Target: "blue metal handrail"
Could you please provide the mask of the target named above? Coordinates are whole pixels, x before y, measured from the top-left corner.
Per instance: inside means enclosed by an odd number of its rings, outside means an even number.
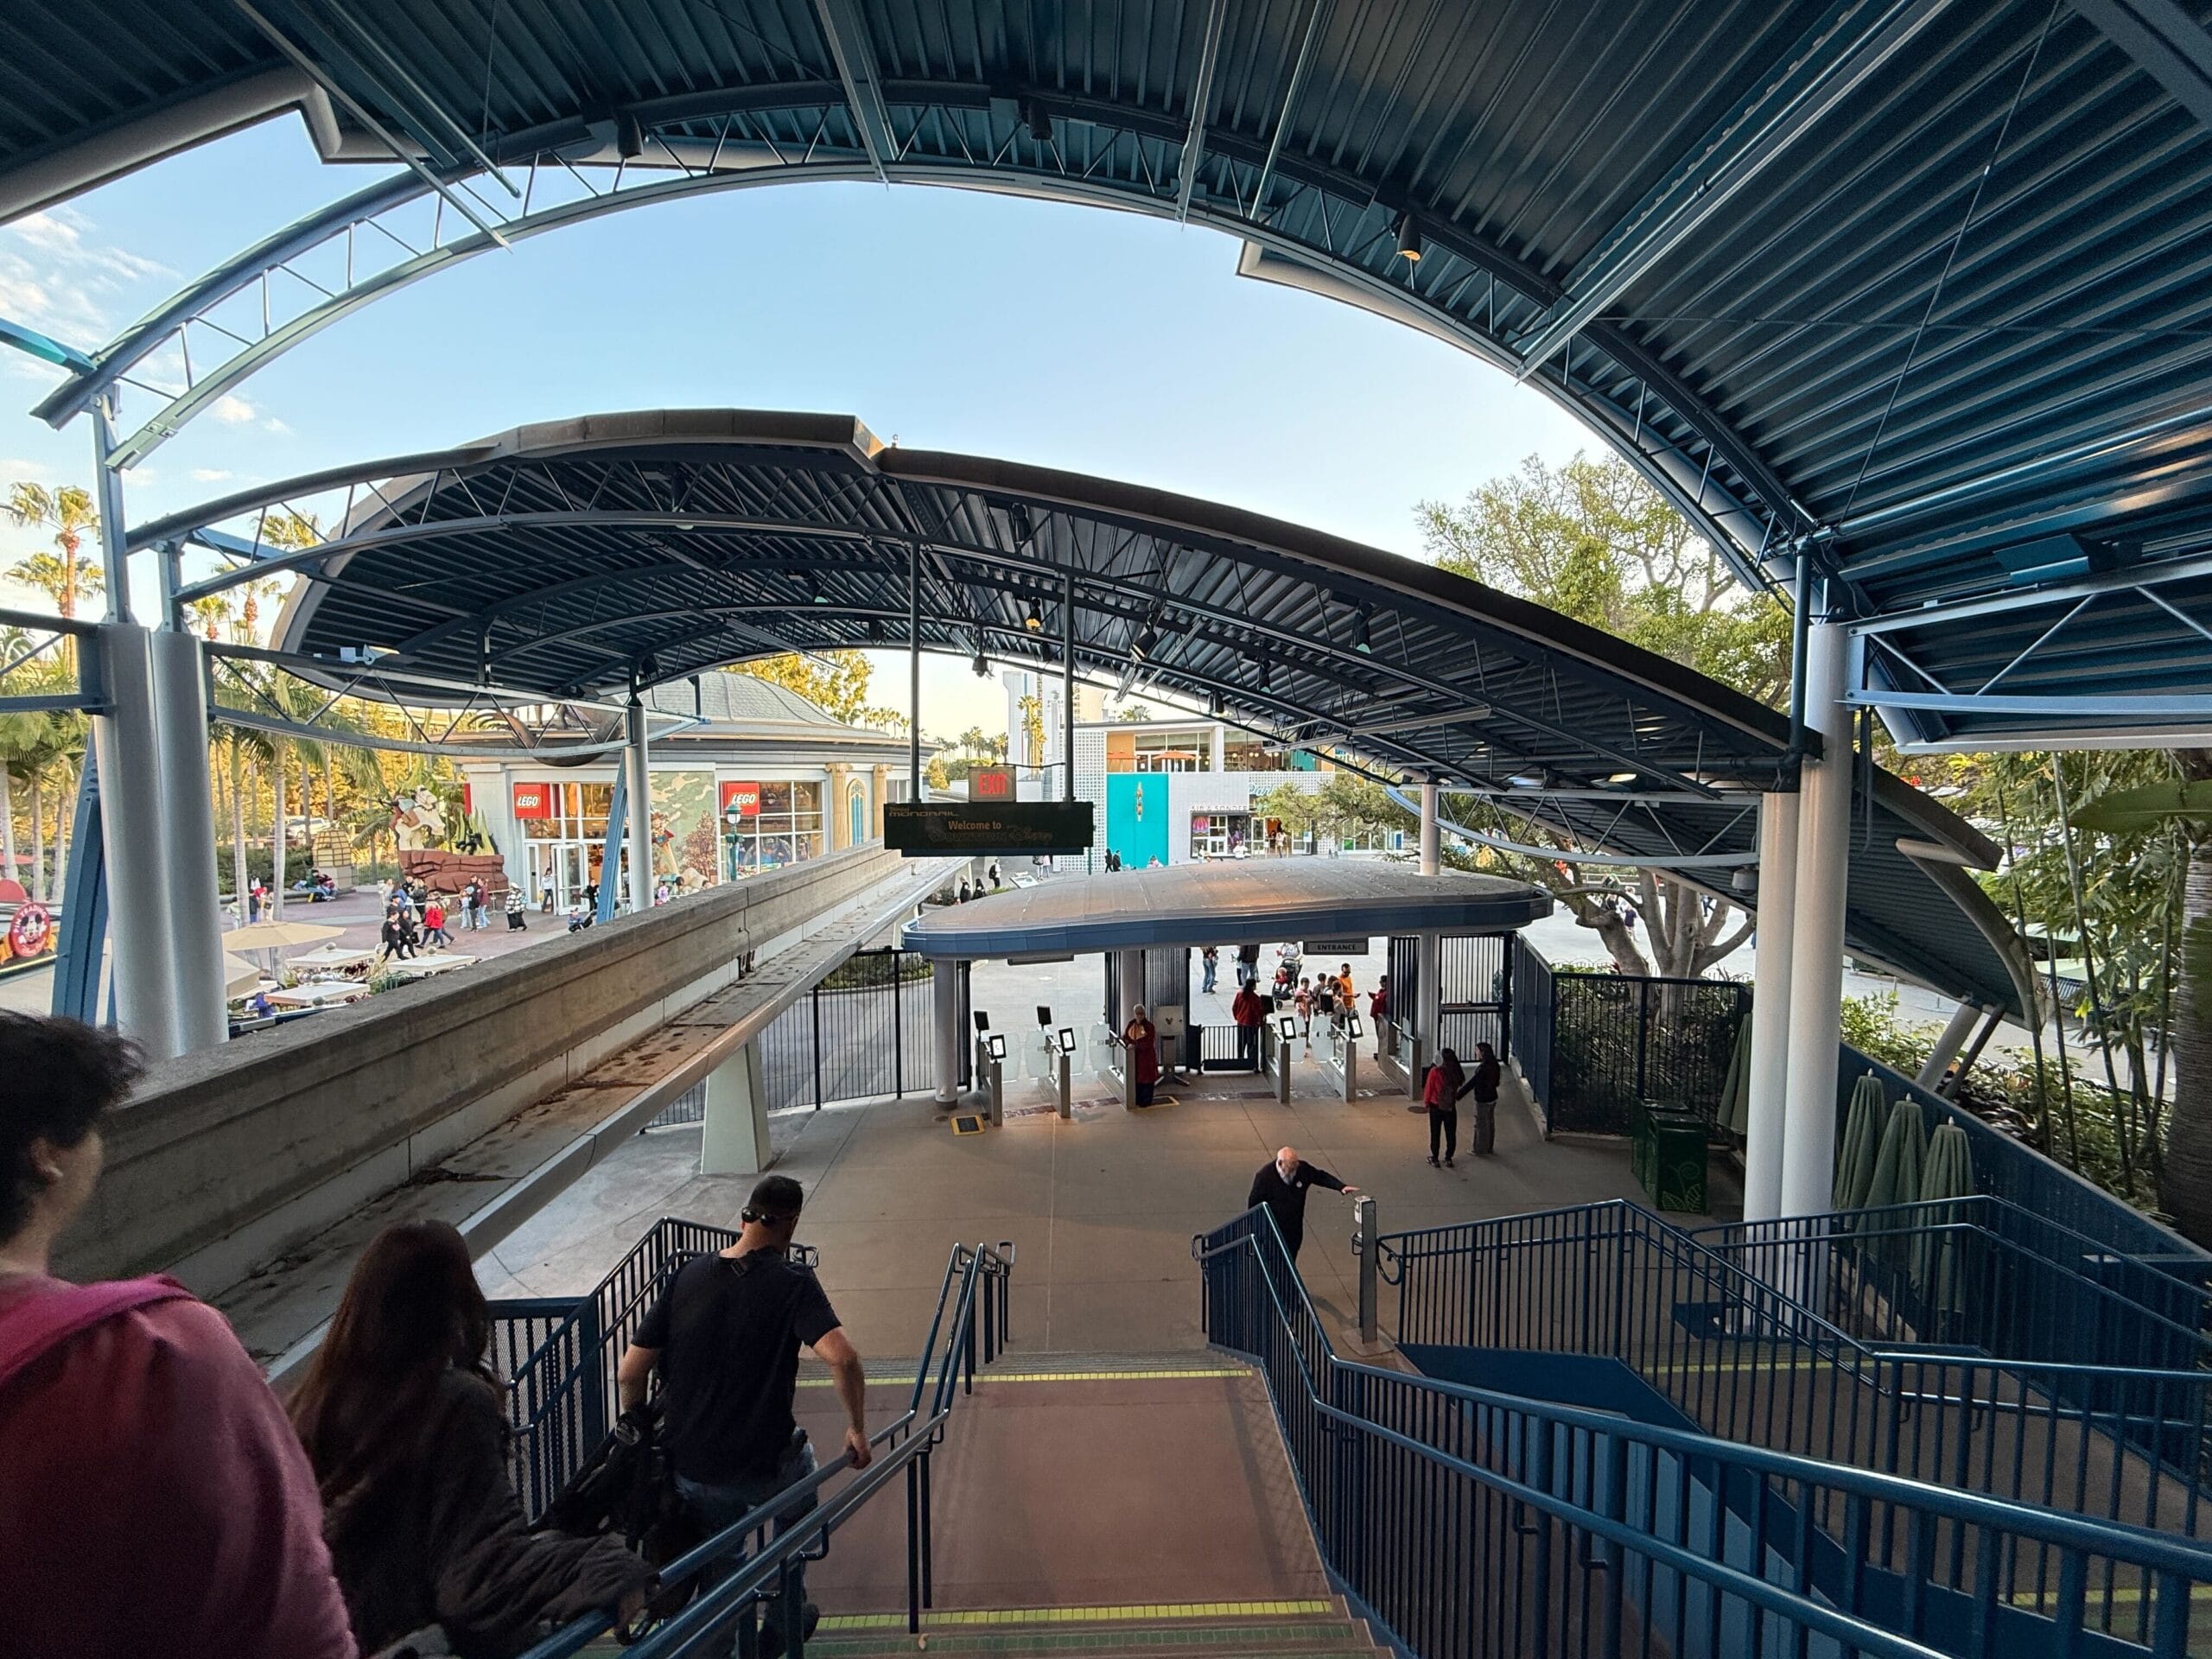
[[[1620,1361],[1686,1422],[1725,1439],[2100,1516],[2196,1534],[2210,1520],[2201,1497],[2212,1432],[2212,1370],[2096,1365],[1866,1343],[1811,1310],[1829,1305],[1814,1264],[1793,1257],[1794,1273],[1754,1274],[1633,1204],[1611,1202],[1393,1235],[1376,1241],[1380,1276],[1398,1287],[1392,1334],[1403,1344],[1593,1357]]]
[[[2188,1651],[2192,1591],[2212,1580],[2212,1549],[2189,1541],[1583,1409],[1370,1367],[1338,1357],[1270,1215],[1257,1209],[1192,1242],[1203,1268],[1209,1338],[1255,1361],[1266,1377],[1325,1560],[1345,1591],[1419,1659],[1489,1659],[1524,1653],[1616,1656],[1658,1633],[1673,1656],[1803,1653],[1808,1636],[1886,1659],[2037,1650],[2139,1652],[2174,1659]]]
[[[1828,1291],[1823,1312],[1869,1340],[1950,1342],[2003,1357],[2061,1359],[2185,1370],[2212,1362],[2212,1300],[2203,1287],[1990,1194],[1697,1228],[1688,1236],[1774,1283],[1778,1274],[1820,1278]]]
[[[853,1484],[801,1516],[791,1514],[853,1463],[846,1450],[660,1570],[661,1587],[677,1590],[750,1548],[741,1565],[636,1645],[638,1659],[683,1659],[718,1650],[731,1624],[768,1599],[782,1602],[779,1627],[789,1634],[786,1651],[797,1659],[804,1643],[795,1575],[803,1561],[822,1556],[832,1531],[897,1475],[904,1473],[908,1484],[909,1629],[918,1631],[921,1613],[933,1600],[930,1518],[930,1462],[960,1393],[972,1390],[976,1367],[995,1361],[1010,1329],[1010,1283],[1014,1248],[956,1245],[950,1255],[926,1347],[917,1361],[918,1381],[936,1368],[939,1385],[925,1419],[916,1403],[869,1438],[870,1448],[882,1448]],[[568,1659],[612,1630],[612,1617],[598,1612],[578,1619],[529,1650],[522,1659]]]

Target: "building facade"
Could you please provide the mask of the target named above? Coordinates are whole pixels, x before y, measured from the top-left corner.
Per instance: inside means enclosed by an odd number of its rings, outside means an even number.
[[[906,794],[908,753],[905,741],[887,733],[842,724],[785,688],[742,674],[719,672],[653,690],[645,698],[652,710],[698,722],[652,742],[652,868],[656,880],[682,892],[740,879],[880,837],[884,803]],[[599,882],[620,753],[603,753],[569,766],[560,763],[556,748],[544,760],[464,761],[460,766],[472,814],[484,825],[508,873],[531,901],[564,908]]]
[[[1319,792],[1333,770],[1329,761],[1306,750],[1284,750],[1249,732],[1202,716],[1139,721],[1084,721],[1076,728],[1076,795],[1092,803],[1100,831],[1093,862],[1110,849],[1128,867],[1176,864],[1207,859],[1328,852],[1402,852],[1405,837],[1395,832],[1363,842],[1316,845],[1312,836],[1294,836],[1259,804],[1270,791],[1285,785]]]

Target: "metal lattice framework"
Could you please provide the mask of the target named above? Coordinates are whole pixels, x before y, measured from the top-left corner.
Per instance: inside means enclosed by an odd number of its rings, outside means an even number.
[[[1703,677],[1535,606],[1425,565],[1236,510],[1101,480],[976,458],[886,448],[846,417],[700,410],[610,416],[524,428],[463,448],[294,480],[137,529],[136,549],[212,548],[235,564],[175,594],[176,602],[283,571],[299,578],[275,642],[294,664],[336,685],[372,675],[388,694],[432,704],[474,694],[585,699],[677,681],[717,665],[785,652],[898,646],[1058,668],[1069,604],[1083,672],[1187,698],[1291,747],[1320,748],[1386,778],[1432,774],[1510,801],[1543,832],[1695,869],[1755,844],[1755,795],[1787,779],[1789,721]],[[1985,839],[1919,792],[1877,772],[1863,804],[1853,870],[1854,949],[1983,1001],[2018,1001],[2000,942],[2010,933],[1956,865],[1994,862]],[[303,550],[262,543],[257,526],[340,497],[330,539]],[[1967,914],[1950,927],[1929,926],[1936,891],[1955,874]]]
[[[1834,582],[1834,602],[1868,631],[1859,692],[1910,742],[2162,740],[2211,728],[2212,411],[2202,388],[2212,343],[2212,41],[2196,8],[2156,0],[1620,0],[1564,10],[1533,0],[1249,0],[1012,9],[979,0],[637,0],[614,17],[591,0],[102,0],[104,51],[74,51],[82,20],[60,0],[22,0],[0,33],[0,213],[44,201],[248,118],[299,107],[326,156],[408,166],[225,262],[73,370],[39,412],[63,422],[110,389],[137,388],[116,459],[126,467],[320,328],[475,253],[628,207],[760,184],[843,180],[957,185],[1109,206],[1217,227],[1244,243],[1243,270],[1344,299],[1441,335],[1555,397],[1623,449],[1746,575],[1777,581],[1801,557]]]

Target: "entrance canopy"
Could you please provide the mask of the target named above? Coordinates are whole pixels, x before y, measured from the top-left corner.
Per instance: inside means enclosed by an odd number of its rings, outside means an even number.
[[[1788,779],[1790,731],[1787,717],[1694,671],[1541,607],[1425,564],[1239,510],[1127,484],[987,459],[885,447],[849,416],[682,410],[599,416],[521,428],[478,443],[322,474],[240,493],[133,531],[133,548],[205,546],[233,558],[233,569],[182,591],[180,600],[282,572],[299,576],[275,643],[325,683],[439,704],[477,685],[556,698],[677,684],[706,668],[795,650],[906,646],[1058,671],[1070,632],[1080,672],[1188,699],[1274,741],[1390,781],[1430,776],[1505,803],[1532,834],[1641,856],[1755,902],[1712,858],[1754,856],[1758,795]],[[1957,997],[2021,1007],[2012,931],[1961,867],[1993,867],[1994,846],[1933,799],[1875,770],[1852,835],[1850,948]],[[272,510],[312,510],[343,494],[330,540],[289,550],[259,539]]]
[[[1529,883],[1453,870],[1427,878],[1408,863],[1376,858],[1298,857],[1208,861],[1057,880],[927,912],[901,930],[905,947],[938,958],[990,959],[1169,947],[1234,946],[1266,941],[1370,938],[1431,931],[1458,935],[1510,932],[1552,912],[1551,894]]]
[[[961,186],[1139,212],[1215,227],[1243,243],[1239,270],[1366,308],[1446,339],[1558,399],[1624,451],[1747,576],[1787,587],[1801,562],[1868,632],[1856,690],[1905,739],[1945,744],[2169,738],[2212,726],[2212,411],[2204,386],[2212,302],[2212,43],[2196,9],[2147,0],[1135,0],[1106,8],[936,0],[564,0],[418,6],[398,0],[112,0],[91,10],[63,0],[16,0],[0,30],[0,219],[21,213],[247,123],[296,109],[322,156],[378,166],[376,180],[222,261],[109,342],[76,359],[38,412],[60,423],[127,384],[117,460],[127,467],[319,330],[479,253],[632,207],[776,183],[842,181]],[[1020,248],[977,248],[979,280],[1050,283],[1053,248],[1027,237]],[[770,295],[733,295],[728,327],[763,327]]]

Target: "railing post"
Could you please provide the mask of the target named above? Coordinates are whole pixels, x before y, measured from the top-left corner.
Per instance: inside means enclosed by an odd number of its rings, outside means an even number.
[[[582,1369],[579,1459],[590,1454],[609,1432],[606,1390],[607,1355],[601,1350],[606,1338],[596,1297],[585,1300],[580,1310],[580,1351],[588,1357]]]
[[[1376,1199],[1370,1195],[1363,1194],[1354,1200],[1354,1248],[1358,1262],[1357,1300],[1360,1338],[1363,1344],[1372,1349],[1378,1338],[1376,1215]]]
[[[906,1471],[907,1502],[907,1567],[908,1627],[910,1634],[918,1634],[920,1627],[921,1594],[921,1514],[919,1493],[919,1459],[909,1461]]]

